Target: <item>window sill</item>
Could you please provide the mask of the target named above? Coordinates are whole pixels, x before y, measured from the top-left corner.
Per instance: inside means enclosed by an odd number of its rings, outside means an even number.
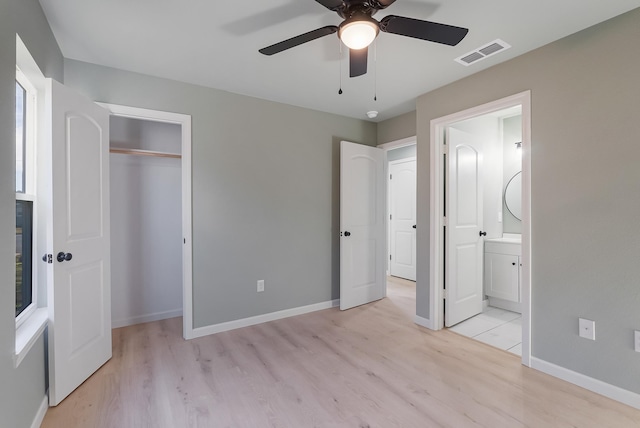
[[[28,353],[44,330],[47,325],[48,317],[48,312],[47,308],[38,308],[17,328],[16,333],[15,345],[14,366],[17,368]]]

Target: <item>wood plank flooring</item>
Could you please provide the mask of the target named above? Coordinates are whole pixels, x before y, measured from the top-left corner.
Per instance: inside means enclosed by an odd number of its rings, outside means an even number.
[[[519,357],[447,331],[434,332],[415,325],[412,320],[415,309],[415,290],[409,281],[390,280],[388,298],[343,312],[331,309],[188,341],[181,338],[181,317],[113,330],[114,357],[57,407],[48,410],[42,428],[110,427],[127,428],[238,427],[456,427],[535,427],[640,427],[640,411],[522,366]]]

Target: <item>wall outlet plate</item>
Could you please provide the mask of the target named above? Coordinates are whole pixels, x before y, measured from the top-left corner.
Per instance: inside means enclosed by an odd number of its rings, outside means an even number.
[[[595,340],[595,321],[579,318],[579,336],[591,340]]]
[[[636,330],[635,332],[634,330],[634,348],[636,352],[640,352],[640,331]]]
[[[263,280],[258,280],[257,283],[257,292],[263,292],[265,288],[265,281]]]

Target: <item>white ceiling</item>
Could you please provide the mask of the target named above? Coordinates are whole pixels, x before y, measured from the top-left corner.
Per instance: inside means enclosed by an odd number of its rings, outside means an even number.
[[[451,47],[381,32],[376,42],[377,60],[375,67],[370,53],[369,72],[361,77],[349,78],[347,51],[341,61],[338,38],[333,34],[269,57],[258,53],[258,49],[326,25],[337,25],[342,21],[339,16],[312,0],[107,0],[39,0],[64,55],[68,58],[215,88],[256,97],[367,120],[365,113],[370,110],[380,111],[376,122],[413,110],[417,96],[640,6],[639,0],[442,0],[435,2],[420,0],[399,0],[374,16],[379,20],[389,13],[469,28],[469,34],[457,47]],[[513,47],[468,67],[453,62],[455,58],[499,38]],[[339,96],[341,62],[343,94]],[[372,98],[377,85],[377,102]]]

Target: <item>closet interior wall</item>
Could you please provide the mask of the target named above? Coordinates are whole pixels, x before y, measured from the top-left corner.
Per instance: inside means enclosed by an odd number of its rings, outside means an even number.
[[[110,153],[111,242],[112,314],[113,328],[182,315],[182,260],[181,161],[177,158],[171,158]],[[181,125],[112,116],[110,122],[111,148],[138,149],[177,154],[181,152]]]

